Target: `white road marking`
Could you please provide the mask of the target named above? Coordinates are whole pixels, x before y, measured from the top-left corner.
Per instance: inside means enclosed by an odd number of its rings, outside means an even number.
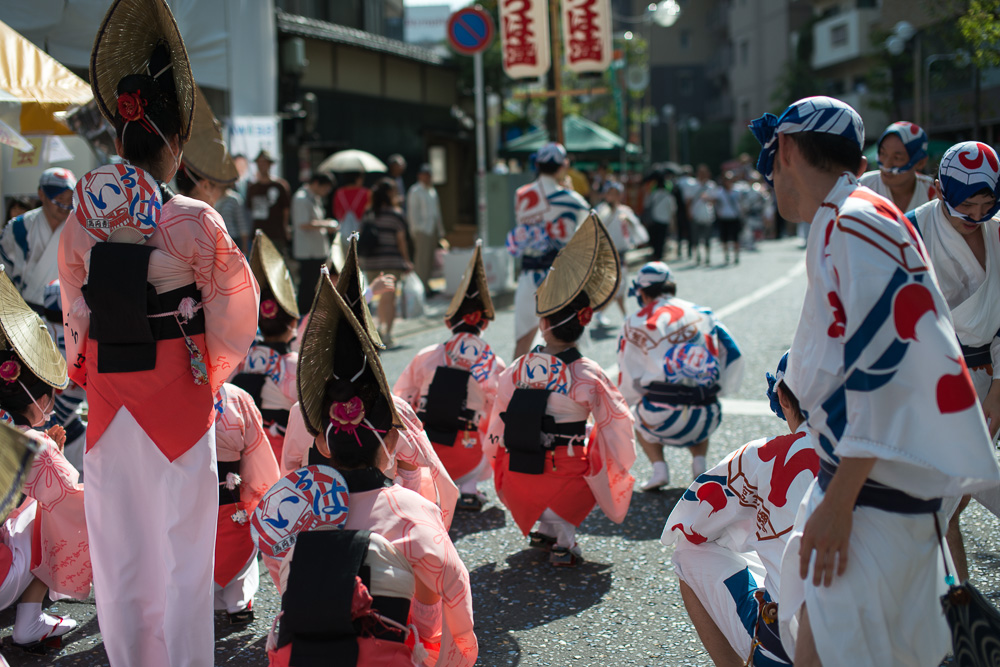
[[[769,417],[773,416],[769,402],[764,400],[739,399],[722,397],[720,400],[723,415],[765,416]]]
[[[714,311],[715,315],[720,319],[724,319],[729,316],[763,299],[791,283],[806,271],[806,263],[802,261],[789,270],[785,275],[769,284],[755,290],[749,294],[734,301],[719,309]]]

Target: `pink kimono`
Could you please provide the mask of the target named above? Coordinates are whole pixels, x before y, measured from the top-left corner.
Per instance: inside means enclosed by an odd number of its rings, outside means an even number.
[[[522,533],[527,535],[546,508],[578,527],[597,503],[612,522],[621,523],[627,513],[635,481],[629,471],[636,458],[633,431],[633,418],[621,394],[596,362],[582,356],[569,364],[552,355],[533,352],[519,358],[500,375],[497,398],[490,424],[486,455],[495,458],[495,486],[499,497],[511,512]],[[573,439],[545,454],[544,471],[538,475],[509,470],[509,454],[504,442],[505,423],[502,416],[517,388],[550,390],[545,411],[558,424],[578,423],[593,416],[593,424],[586,441]]]
[[[446,343],[430,346],[420,351],[414,360],[408,364],[394,386],[393,393],[403,399],[415,410],[420,411],[427,402],[429,388],[439,367],[456,368],[470,372],[465,407],[469,412],[466,422],[476,430],[459,430],[453,443],[432,442],[434,449],[455,481],[477,470],[483,458],[482,442],[485,438],[496,395],[499,374],[506,368],[504,363],[479,336],[469,333],[452,335]]]
[[[478,643],[474,631],[472,598],[469,575],[450,538],[439,507],[408,489],[395,485],[391,487],[350,494],[350,508],[345,528],[349,530],[370,530],[386,538],[410,564],[416,577],[428,588],[441,597],[441,627],[423,627],[415,620],[422,641],[431,655],[424,665],[442,667],[461,667],[475,665],[478,654]]]
[[[234,244],[219,213],[202,202],[178,195],[161,204],[161,192],[149,174],[128,164],[102,166],[81,177],[73,197],[76,205],[61,234],[59,268],[70,379],[88,391],[89,418],[84,466],[87,483],[86,505],[99,622],[111,664],[210,666],[214,661],[212,580],[217,514],[219,487],[216,468],[214,395],[243,359],[256,333],[259,290],[244,256]],[[135,330],[144,315],[160,334],[152,341],[121,350],[111,346],[122,333],[114,315],[123,309],[131,315],[127,323]],[[119,230],[146,242],[123,249],[121,244],[99,240]],[[145,264],[117,262],[116,258],[149,251]],[[131,363],[124,352],[141,346],[143,364]],[[151,297],[165,304],[164,312],[148,312]],[[155,351],[155,363],[147,365],[149,347]],[[146,279],[136,278],[138,266]]]
[[[446,528],[450,528],[459,494],[458,489],[441,462],[426,435],[419,419],[405,400],[393,395],[394,404],[404,426],[399,432],[395,454],[397,460],[418,466],[418,475],[396,477],[397,483],[416,492],[437,505],[441,510]],[[315,439],[307,432],[298,402],[291,409],[286,433],[281,466],[281,474],[285,475],[309,463],[309,452]],[[396,470],[390,470],[385,473],[391,478],[396,475]]]
[[[216,542],[214,580],[219,587],[226,587],[256,554],[257,550],[252,540],[248,516],[252,514],[262,497],[279,478],[278,465],[263,428],[261,417],[250,395],[240,388],[230,384],[224,384],[217,403],[216,432],[217,457],[220,473],[220,487],[225,485],[227,475],[222,472],[231,466],[238,470],[239,483],[232,484],[238,492],[239,503],[223,505],[220,501]],[[268,559],[269,569],[274,568],[272,575],[277,573],[277,562]]]
[[[58,450],[58,446],[45,433],[29,428],[22,428],[26,435],[35,440],[40,449],[27,476],[23,492],[29,499],[24,503],[37,502],[37,507],[32,532],[31,572],[54,592],[81,600],[89,596],[92,579],[88,534],[84,510],[84,487],[78,482],[79,473]]]

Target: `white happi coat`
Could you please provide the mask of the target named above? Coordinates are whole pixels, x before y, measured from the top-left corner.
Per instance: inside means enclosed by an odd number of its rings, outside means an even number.
[[[678,577],[693,589],[739,656],[749,656],[754,630],[747,615],[739,613],[749,607],[756,614],[759,605],[753,598],[753,588],[765,588],[771,600],[778,600],[780,589],[782,556],[800,504],[817,474],[819,463],[806,427],[803,423],[795,433],[753,441],[733,452],[713,468],[698,477],[677,502],[666,522],[661,539],[665,546],[675,545],[673,564]],[[771,654],[769,660],[781,660]]]
[[[868,479],[919,498],[961,495],[994,486],[1000,479],[981,411],[921,237],[890,202],[861,186],[853,175],[844,173],[816,212],[807,248],[808,288],[790,354],[785,382],[799,400],[821,459],[836,466],[841,457],[877,457]],[[934,514],[905,515],[859,506],[854,511],[847,570],[828,587],[817,587],[792,575],[783,578],[779,610],[783,640],[788,649],[797,629],[794,615],[804,601],[808,607],[817,650],[826,664],[877,665],[937,665],[948,648],[948,633],[937,598],[944,586],[942,561],[934,528]],[[816,484],[804,500],[786,551],[785,572],[797,571],[799,542],[806,521],[824,496]]]
[[[692,446],[708,438],[718,427],[721,417],[721,407],[717,401],[707,406],[677,405],[655,402],[644,397],[651,382],[660,382],[705,388],[718,383],[721,395],[737,390],[742,380],[744,360],[736,343],[710,310],[679,298],[665,295],[627,317],[619,340],[618,362],[620,371],[619,388],[635,415],[638,428],[647,441],[674,446]]]
[[[515,208],[516,226],[506,237],[506,247],[514,257],[537,258],[561,250],[573,235],[578,225],[582,223],[589,213],[590,207],[586,200],[575,191],[564,188],[551,176],[541,174],[537,180],[518,188],[515,195]],[[535,311],[535,292],[547,274],[547,270],[522,270],[515,295],[515,336],[520,339],[538,325],[538,318]]]
[[[951,224],[947,216],[944,202],[936,199],[907,214],[916,225],[926,248],[942,293],[951,311],[952,322],[960,342],[965,346],[978,347],[989,345],[993,367],[990,373],[986,367],[969,368],[980,399],[984,399],[993,379],[1000,378],[1000,273],[1000,220],[992,218],[982,223],[980,227],[986,245],[986,269],[982,267],[964,238]]]
[[[936,198],[937,192],[933,177],[917,172],[915,189],[910,201],[904,212],[909,212]],[[860,184],[870,189],[889,200],[893,201],[889,188],[883,182],[880,169],[864,173],[859,180]]]
[[[43,209],[39,207],[9,221],[0,236],[0,258],[8,275],[27,303],[37,307],[43,304],[45,287],[53,281],[58,279],[58,247],[61,233],[66,223],[64,222],[54,229],[50,225]]]

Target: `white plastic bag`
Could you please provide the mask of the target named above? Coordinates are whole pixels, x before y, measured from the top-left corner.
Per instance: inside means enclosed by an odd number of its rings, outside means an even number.
[[[398,300],[397,315],[405,319],[409,319],[419,317],[423,315],[426,306],[424,288],[422,283],[418,276],[413,272],[409,272],[401,279],[400,296]]]

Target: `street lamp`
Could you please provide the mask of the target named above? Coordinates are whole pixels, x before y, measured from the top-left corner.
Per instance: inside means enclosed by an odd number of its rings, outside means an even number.
[[[960,49],[954,52],[945,54],[933,54],[927,57],[924,62],[924,112],[923,116],[924,122],[923,128],[929,133],[930,117],[930,112],[931,84],[930,75],[931,65],[936,62],[944,60],[954,60],[959,67],[968,67],[971,63],[971,54],[966,50]]]
[[[904,52],[907,42],[913,39],[913,66],[914,70],[913,79],[913,95],[914,103],[913,120],[917,125],[922,125],[921,111],[920,78],[921,48],[920,40],[916,38],[916,30],[912,24],[904,20],[896,23],[890,36],[885,40],[884,45],[887,51],[894,56],[899,56]]]
[[[663,0],[658,3],[650,3],[647,10],[653,22],[662,27],[670,27],[674,25],[678,19],[681,13],[681,8],[676,0]]]

